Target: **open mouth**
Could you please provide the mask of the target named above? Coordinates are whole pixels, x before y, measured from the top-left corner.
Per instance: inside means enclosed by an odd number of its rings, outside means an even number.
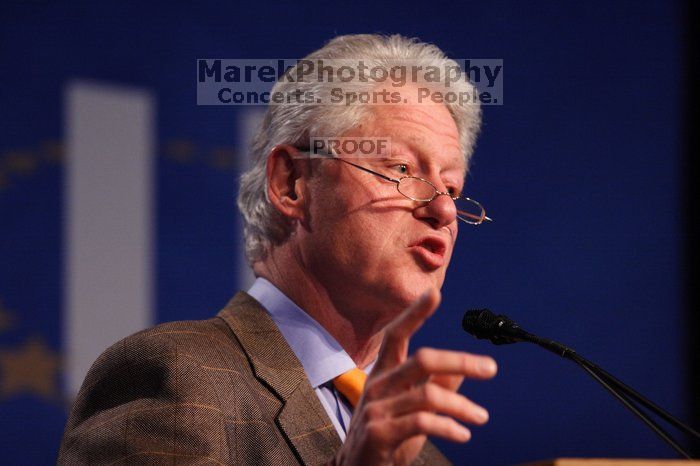
[[[443,256],[445,255],[446,247],[445,242],[439,239],[430,237],[426,237],[421,240],[417,245],[426,249],[430,252],[437,255]]]
[[[430,270],[437,269],[445,264],[445,256],[447,248],[445,241],[439,238],[433,237],[424,237],[410,248],[418,259],[422,266]]]

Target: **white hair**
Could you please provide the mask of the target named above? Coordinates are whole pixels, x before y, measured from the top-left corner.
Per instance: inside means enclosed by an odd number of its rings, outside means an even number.
[[[265,258],[270,246],[283,243],[291,234],[293,223],[273,207],[268,198],[266,170],[267,158],[270,152],[276,145],[287,144],[301,148],[309,147],[309,138],[333,135],[342,135],[368,118],[367,105],[311,104],[304,102],[269,105],[257,133],[252,140],[250,151],[251,168],[241,175],[238,205],[244,220],[244,232],[246,256],[251,265]],[[437,46],[399,35],[358,34],[335,37],[323,47],[307,56],[303,60],[315,60],[324,59],[345,62],[357,70],[359,58],[369,67],[379,67],[388,70],[398,65],[407,64],[428,67],[459,67],[456,62],[448,58]],[[481,113],[478,100],[467,103],[454,102],[445,104],[457,126],[461,147],[467,167],[481,125]],[[328,98],[333,87],[337,88],[339,84],[325,80],[310,80],[296,81],[279,79],[272,90],[272,95],[277,92],[287,95],[295,92]],[[376,81],[356,82],[342,83],[343,91],[370,91],[378,85]],[[475,87],[465,79],[451,84],[451,91],[473,94]],[[289,74],[294,75],[296,67]]]

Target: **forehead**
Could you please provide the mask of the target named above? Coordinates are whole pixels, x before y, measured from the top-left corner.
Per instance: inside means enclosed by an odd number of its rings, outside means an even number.
[[[448,109],[442,104],[408,102],[404,104],[368,106],[367,117],[362,123],[348,133],[347,136],[389,138],[392,155],[402,155],[418,158],[423,163],[437,166],[440,171],[459,171],[463,176],[467,170],[460,143],[460,138],[456,124]]]

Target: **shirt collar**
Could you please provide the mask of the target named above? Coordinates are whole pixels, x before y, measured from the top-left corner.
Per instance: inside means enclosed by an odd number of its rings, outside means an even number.
[[[248,293],[266,309],[304,368],[311,385],[315,389],[347,371],[356,367],[355,363],[336,340],[315,320],[292,301],[270,282],[263,278],[258,277],[253,284]],[[368,374],[374,365],[373,361],[365,370]]]

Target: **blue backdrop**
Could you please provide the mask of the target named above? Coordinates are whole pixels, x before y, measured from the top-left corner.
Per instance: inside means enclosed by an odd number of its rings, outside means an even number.
[[[483,202],[496,221],[482,228],[463,229],[444,290],[442,309],[420,333],[414,343],[492,354],[500,363],[500,375],[491,382],[467,382],[462,391],[491,410],[490,424],[474,430],[473,440],[465,446],[439,443],[455,464],[500,465],[558,456],[668,457],[673,453],[575,366],[533,347],[493,347],[464,335],[458,326],[464,309],[484,306],[509,315],[530,330],[562,340],[682,418],[688,414],[682,275],[681,157],[682,141],[682,10],[677,2],[479,2],[463,3],[417,2],[332,4],[318,1],[302,5],[266,3],[127,6],[18,4],[0,6],[0,401],[0,444],[6,464],[47,464],[54,461],[68,409],[61,384],[62,262],[63,91],[70,79],[87,79],[148,89],[156,94],[158,119],[156,271],[158,321],[210,317],[236,292],[236,174],[242,159],[235,130],[241,108],[196,106],[195,62],[197,58],[295,58],[307,54],[335,35],[362,32],[401,33],[435,43],[453,57],[504,59],[504,105],[484,108],[484,124],[466,191]],[[42,381],[22,384],[17,361],[41,361]]]

